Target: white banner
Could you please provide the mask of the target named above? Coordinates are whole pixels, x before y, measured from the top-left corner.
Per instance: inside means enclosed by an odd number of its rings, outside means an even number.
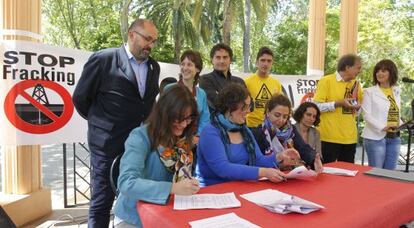
[[[24,41],[1,41],[0,49],[2,53],[1,57],[2,68],[0,91],[0,104],[2,108],[0,114],[1,127],[0,132],[0,145],[25,145],[50,144],[76,142],[86,142],[87,122],[75,111],[71,98],[82,71],[84,64],[92,52],[83,51]],[[313,92],[316,87],[318,76],[274,76],[282,82],[284,91],[293,102],[294,107],[298,106],[308,95],[304,94]],[[160,81],[166,77],[174,77],[178,78],[179,66],[174,64],[160,63],[161,69]],[[244,78],[250,74],[233,72],[233,74]],[[205,69],[202,73],[208,73],[210,69]]]

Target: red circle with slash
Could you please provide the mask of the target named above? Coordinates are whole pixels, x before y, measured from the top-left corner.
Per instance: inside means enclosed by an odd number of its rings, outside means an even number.
[[[53,132],[61,128],[69,121],[72,116],[74,109],[70,93],[62,86],[57,83],[51,81],[35,80],[27,80],[20,82],[13,86],[6,96],[4,103],[4,108],[6,116],[11,123],[18,129],[25,132],[35,134],[44,134]],[[63,110],[61,115],[59,116],[54,113],[50,110],[44,105],[37,101],[26,92],[27,89],[34,88],[37,84],[41,84],[45,88],[52,90],[58,94],[63,101]],[[45,115],[53,121],[47,124],[35,125],[28,122],[22,119],[17,113],[15,103],[18,96],[21,96],[25,99],[32,105]]]

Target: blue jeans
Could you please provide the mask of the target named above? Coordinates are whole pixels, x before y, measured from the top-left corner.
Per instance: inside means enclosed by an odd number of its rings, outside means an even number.
[[[396,169],[398,157],[400,152],[401,138],[397,137],[395,138],[385,138],[378,140],[374,140],[363,138],[363,142],[368,158],[369,165],[375,167],[392,170]]]

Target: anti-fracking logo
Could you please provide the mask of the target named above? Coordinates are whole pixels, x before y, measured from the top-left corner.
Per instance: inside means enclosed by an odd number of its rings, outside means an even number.
[[[74,108],[69,92],[62,86],[52,81],[32,80],[25,80],[14,85],[8,93],[4,102],[4,109],[6,116],[10,122],[18,129],[25,132],[35,134],[43,134],[53,132],[61,128],[69,121],[73,114]],[[45,88],[56,93],[61,99],[62,103],[50,103],[46,93]],[[30,91],[32,91],[30,96]]]

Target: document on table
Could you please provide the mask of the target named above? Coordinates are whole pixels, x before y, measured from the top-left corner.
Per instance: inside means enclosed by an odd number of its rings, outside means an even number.
[[[304,166],[299,166],[287,173],[286,178],[289,179],[311,179],[317,176],[317,173],[314,171],[310,169],[308,169]],[[260,181],[265,180],[269,180],[268,179],[267,177],[263,177],[258,180]]]
[[[289,172],[286,177],[289,179],[309,179],[313,178],[317,176],[317,173],[314,171],[310,169],[308,169],[304,166],[299,166]]]
[[[338,168],[330,167],[323,167],[323,171],[322,172],[324,173],[336,175],[350,176],[354,176],[359,172],[356,170],[350,170]]]
[[[324,206],[306,200],[296,196],[287,194],[276,190],[271,189],[263,190],[241,195],[240,196],[247,200],[252,202],[273,212],[281,214],[285,214],[293,212],[304,214],[307,214],[314,211],[324,208]]]
[[[240,201],[236,199],[234,192],[229,193],[219,194],[198,194],[186,196],[178,195],[174,195],[174,210],[202,209],[216,209],[227,208],[240,207],[241,205]]]
[[[208,228],[212,227],[219,228],[258,228],[260,227],[238,216],[234,213],[230,213],[222,215],[194,221],[188,223],[194,228]]]

